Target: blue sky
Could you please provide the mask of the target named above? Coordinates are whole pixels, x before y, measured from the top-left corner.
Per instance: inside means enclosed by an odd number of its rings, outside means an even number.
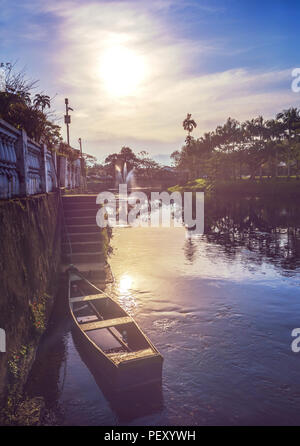
[[[32,0],[15,1],[0,0],[0,61],[18,61],[18,68],[25,67],[29,77],[40,80],[40,89],[55,97],[53,104],[58,116],[63,115],[64,99],[67,95],[73,108],[71,134],[71,142],[75,147],[79,136],[83,138],[85,150],[102,160],[109,153],[128,145],[136,151],[147,150],[160,161],[166,162],[170,153],[182,146],[185,137],[181,124],[187,112],[191,112],[198,125],[195,133],[196,137],[222,123],[229,116],[244,120],[260,114],[270,117],[283,108],[299,105],[300,94],[291,92],[291,69],[300,66],[299,43],[300,4],[289,0],[215,0],[211,1],[181,0],[124,1]]]

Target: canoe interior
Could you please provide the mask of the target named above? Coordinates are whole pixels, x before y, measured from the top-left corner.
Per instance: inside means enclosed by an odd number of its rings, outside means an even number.
[[[81,331],[106,357],[106,358],[118,368],[128,366],[145,364],[154,359],[155,362],[162,363],[162,357],[159,353],[125,310],[123,310],[117,302],[85,280],[73,273],[69,274],[69,299],[70,309],[77,324]]]

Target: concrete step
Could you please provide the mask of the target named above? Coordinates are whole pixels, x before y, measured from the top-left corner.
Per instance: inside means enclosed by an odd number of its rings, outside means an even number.
[[[62,241],[62,261],[67,265],[71,263],[73,264],[86,265],[78,270],[84,269],[90,273],[92,269],[99,273],[100,265],[105,262],[105,255],[100,251],[101,247],[101,232],[96,223],[96,215],[99,207],[96,203],[97,194],[89,194],[85,195],[81,194],[79,195],[71,195],[63,197],[64,218],[67,229],[63,232]],[[69,240],[71,242],[72,254],[70,252]]]
[[[91,208],[95,207],[99,207],[96,202],[97,195],[75,195],[71,196],[63,196],[62,201],[64,209],[89,207]]]
[[[96,226],[96,217],[95,215],[89,216],[83,216],[85,215],[78,217],[65,218],[65,222],[67,226],[67,227],[75,225],[77,226],[80,225],[86,225],[95,224]]]
[[[74,210],[93,209],[98,210],[100,206],[98,204],[90,202],[66,202],[68,203],[63,203],[64,212]]]
[[[94,241],[95,242],[99,242],[101,237],[101,233],[98,228],[98,232],[86,232],[88,233],[83,232],[73,233],[69,233],[69,236],[71,243],[86,242],[90,242]],[[63,243],[64,243],[68,242],[68,238],[66,234],[63,234],[62,239]]]
[[[64,209],[64,215],[66,219],[69,218],[85,216],[83,217],[92,216],[95,218],[97,213],[99,207],[89,208],[91,207],[85,208],[83,208],[83,209],[79,207],[78,209],[76,208]]]
[[[82,263],[75,263],[74,261],[73,265],[88,279],[94,281],[95,285],[100,287],[101,289],[105,288],[105,283],[113,282],[113,277],[111,273],[110,269],[106,262],[86,263],[88,264]],[[70,264],[68,263],[61,263],[61,272],[65,272],[69,268]]]
[[[96,202],[97,194],[76,194],[72,195],[66,195],[62,196],[63,203],[68,202],[91,202]]]
[[[63,263],[73,263],[71,264],[78,263],[86,263],[86,264],[98,262],[104,262],[105,260],[104,254],[101,252],[94,252],[90,253],[73,253],[72,256],[69,254],[63,253],[62,255],[62,259]]]
[[[98,241],[94,241],[90,242],[83,241],[75,243],[71,242],[71,248],[73,253],[99,252],[99,239]],[[65,253],[69,254],[70,252],[70,244],[68,243],[63,243],[62,246],[62,252]]]
[[[96,221],[95,224],[85,225],[67,225],[67,230],[69,234],[74,233],[92,233],[97,232],[97,229],[100,233],[100,228],[96,225]]]

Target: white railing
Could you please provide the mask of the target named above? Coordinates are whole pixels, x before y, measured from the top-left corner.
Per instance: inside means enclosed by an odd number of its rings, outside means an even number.
[[[42,161],[43,163],[42,151],[43,149],[39,145],[32,141],[28,139],[27,144],[27,177],[28,191],[29,195],[37,194],[43,192],[42,177],[41,173],[42,169]]]
[[[20,132],[15,128],[0,120],[0,198],[10,198],[14,196],[18,196],[20,192],[20,182],[18,173],[17,169],[17,165],[16,144],[20,136]]]
[[[47,178],[47,182],[48,186],[51,191],[54,190],[57,184],[56,169],[56,156],[55,152],[52,156],[51,152],[47,151],[46,158],[46,166]]]
[[[81,181],[81,169],[80,158],[72,162],[68,160],[68,159],[64,157],[60,157],[60,185],[66,188],[71,189],[78,188],[82,186]]]
[[[18,130],[6,122],[0,119],[0,199],[6,199],[18,196],[24,196],[54,191],[58,187],[57,174],[57,168],[59,164],[60,178],[60,185],[66,188],[72,189],[81,187],[81,171],[80,158],[72,162],[65,157],[61,156],[57,158],[55,150],[52,152],[47,149],[46,145],[37,143],[29,138],[24,130]]]

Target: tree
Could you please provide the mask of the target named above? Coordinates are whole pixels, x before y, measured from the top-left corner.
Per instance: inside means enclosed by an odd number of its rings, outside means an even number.
[[[134,153],[131,148],[127,147],[128,146],[123,146],[121,150],[119,155],[119,159],[122,160],[123,164],[127,163],[128,167],[134,168],[135,167],[138,165],[138,158]]]
[[[46,107],[50,108],[50,97],[47,95],[40,94],[36,94],[34,99],[33,102],[34,106],[37,108],[41,107],[41,111],[43,112]]]
[[[191,118],[192,115],[189,113],[188,112],[187,116],[183,122],[183,126],[184,130],[188,132],[188,134],[186,138],[186,143],[188,146],[191,142],[191,135],[190,135],[194,128],[198,127],[197,126],[196,122],[192,119]]]
[[[213,131],[207,133],[195,140],[190,134],[194,127],[191,122],[191,115],[188,114],[183,126],[188,132],[186,143],[181,149],[173,152],[171,156],[175,165],[179,169],[187,169],[189,173],[189,178],[193,179],[202,176],[211,178],[234,179],[243,175],[249,175],[253,180],[258,172],[262,180],[264,174],[278,177],[278,167],[282,161],[287,162],[289,176],[291,172],[291,165],[299,174],[300,162],[299,156],[300,146],[300,111],[294,107],[277,114],[276,119],[265,121],[262,115],[242,123],[232,118],[228,118],[224,124],[219,126]]]
[[[131,148],[127,147],[128,146],[123,146],[120,152],[111,154],[105,159],[105,167],[108,173],[114,177],[115,177],[117,166],[122,173],[126,162],[127,171],[128,172],[137,166],[139,161],[137,156],[134,153]]]
[[[267,135],[266,148],[268,155],[269,162],[271,174],[272,177],[278,177],[278,168],[279,162],[283,160],[283,156],[284,154],[285,148],[283,144],[284,130],[284,125],[276,119],[271,119],[265,122]]]
[[[138,163],[137,170],[139,174],[148,178],[152,178],[157,174],[160,169],[160,165],[154,160],[150,157],[150,154],[146,151],[142,151],[138,153]]]
[[[182,155],[181,151],[177,150],[173,151],[171,155],[170,156],[170,157],[172,160],[175,167],[179,167],[181,162]]]
[[[51,105],[49,96],[41,93],[37,93],[32,102],[31,97],[32,89],[36,87],[37,81],[27,80],[24,71],[16,72],[12,64],[6,74],[6,91],[0,93],[0,117],[19,129],[22,128],[25,130],[29,137],[39,142],[45,142],[51,150],[60,143],[62,139],[60,135],[60,127],[51,121],[48,115],[44,112],[45,108],[49,109]]]
[[[277,114],[276,119],[283,123],[285,127],[285,130],[288,141],[288,155],[287,159],[288,177],[290,177],[290,163],[291,159],[292,139],[296,136],[296,131],[300,126],[300,117],[298,109],[292,107]]]

